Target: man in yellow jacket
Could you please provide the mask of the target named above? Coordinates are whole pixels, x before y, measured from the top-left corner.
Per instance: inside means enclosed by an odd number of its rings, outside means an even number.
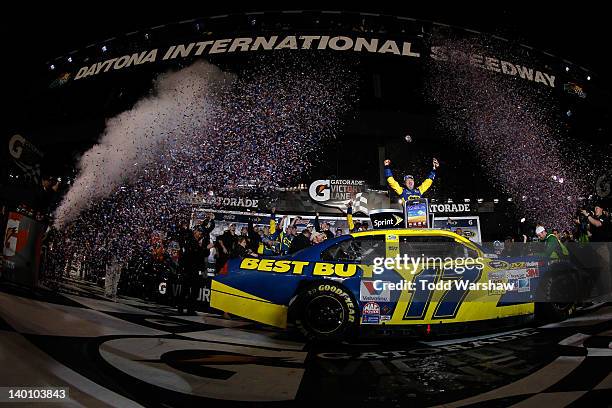
[[[405,201],[420,198],[430,187],[435,179],[436,171],[439,166],[439,163],[436,158],[433,158],[433,168],[426,179],[416,188],[415,187],[414,177],[411,175],[406,175],[404,178],[405,187],[402,187],[394,178],[390,168],[391,162],[388,158],[384,161],[385,171],[385,175],[388,185]]]

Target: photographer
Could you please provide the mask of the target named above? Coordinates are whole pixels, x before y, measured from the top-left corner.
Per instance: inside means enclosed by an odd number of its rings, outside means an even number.
[[[584,216],[590,225],[591,238],[590,239],[591,242],[610,242],[610,217],[609,213],[605,211],[601,205],[596,204],[592,213],[585,210],[581,210],[582,215]]]
[[[604,210],[602,204],[595,204],[593,214],[583,209],[581,212],[589,223],[591,236],[590,241],[594,243],[592,248],[598,256],[599,269],[601,274],[597,285],[601,294],[605,294],[609,295],[612,288],[611,250],[610,245],[611,237],[610,214]]]

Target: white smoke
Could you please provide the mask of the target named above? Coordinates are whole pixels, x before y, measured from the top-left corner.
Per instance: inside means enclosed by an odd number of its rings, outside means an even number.
[[[107,121],[106,127],[98,142],[81,157],[78,166],[78,175],[56,212],[56,227],[60,228],[74,220],[93,203],[110,196],[121,186],[136,180],[146,167],[160,160],[160,156],[169,143],[180,143],[180,139],[195,122],[203,126],[211,121],[214,110],[216,95],[233,81],[233,76],[206,62],[200,61],[182,70],[161,75],[156,79],[151,96],[141,100],[131,109]]]

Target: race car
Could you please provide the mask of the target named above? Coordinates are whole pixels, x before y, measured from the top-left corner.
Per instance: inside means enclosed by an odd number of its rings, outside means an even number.
[[[553,265],[537,256],[503,259],[485,253],[481,247],[466,238],[447,230],[429,229],[392,229],[365,231],[337,237],[285,257],[241,258],[229,260],[210,284],[210,307],[264,324],[282,328],[294,323],[309,339],[340,339],[360,333],[380,334],[401,333],[415,336],[485,330],[519,323],[533,318],[536,312],[560,319],[567,317],[574,309],[576,285],[568,262],[557,262]]]

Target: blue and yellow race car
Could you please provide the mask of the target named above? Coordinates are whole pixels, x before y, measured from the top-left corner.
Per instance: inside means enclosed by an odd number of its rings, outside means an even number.
[[[338,340],[355,333],[364,332],[384,334],[397,333],[417,335],[466,332],[516,324],[533,318],[536,312],[563,319],[574,311],[575,286],[572,275],[558,272],[570,268],[568,262],[557,262],[553,269],[548,262],[536,256],[502,259],[486,254],[480,246],[450,231],[431,229],[392,229],[367,231],[341,236],[302,250],[290,256],[231,259],[211,281],[210,307],[271,326],[285,328],[292,322],[309,338]],[[553,292],[567,294],[567,302],[557,296],[554,300]],[[552,279],[551,269],[557,270]]]

